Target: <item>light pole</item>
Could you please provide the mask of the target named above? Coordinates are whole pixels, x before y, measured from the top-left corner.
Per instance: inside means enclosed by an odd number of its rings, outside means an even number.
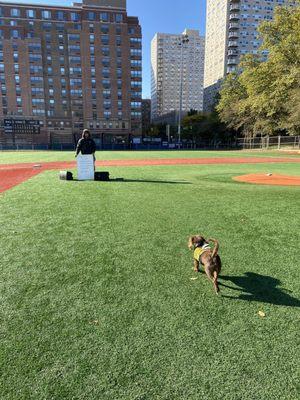
[[[183,52],[184,44],[188,43],[189,42],[189,38],[187,34],[183,34],[178,40],[178,46],[180,46],[180,96],[179,107],[178,126],[178,133],[179,149],[181,145],[181,123],[182,105],[183,85]]]

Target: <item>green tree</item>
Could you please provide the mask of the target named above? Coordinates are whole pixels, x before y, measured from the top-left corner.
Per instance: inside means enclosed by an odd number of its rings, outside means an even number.
[[[276,10],[273,21],[264,23],[260,26],[259,31],[263,41],[259,56],[249,55],[242,59],[238,73],[228,75],[223,84],[221,91],[221,97],[217,109],[221,119],[230,127],[241,131],[246,135],[268,134],[269,135],[282,133],[299,134],[300,118],[300,98],[299,94],[300,82],[300,6],[295,7],[281,7]],[[266,48],[269,55],[265,61]]]

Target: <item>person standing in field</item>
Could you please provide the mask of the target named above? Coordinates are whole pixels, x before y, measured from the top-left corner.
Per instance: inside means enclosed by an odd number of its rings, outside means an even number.
[[[77,157],[80,151],[82,155],[88,155],[92,154],[95,162],[96,158],[95,159],[96,146],[95,142],[92,138],[89,130],[84,128],[81,139],[79,139],[76,149],[76,153],[75,157]]]

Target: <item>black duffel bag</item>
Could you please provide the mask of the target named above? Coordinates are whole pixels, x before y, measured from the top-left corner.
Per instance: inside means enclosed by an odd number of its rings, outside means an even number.
[[[95,181],[108,181],[110,180],[109,176],[109,172],[95,172],[95,173],[94,177]]]

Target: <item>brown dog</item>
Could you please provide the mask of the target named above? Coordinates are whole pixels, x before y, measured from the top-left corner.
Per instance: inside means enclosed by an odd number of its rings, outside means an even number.
[[[218,276],[221,270],[221,260],[218,254],[219,246],[218,241],[214,239],[210,239],[206,240],[203,236],[197,235],[189,238],[188,246],[190,250],[194,249],[194,271],[199,273],[199,268],[200,262],[204,267],[205,273],[209,279],[213,281],[214,287],[217,294],[220,290],[218,284]],[[213,242],[214,246],[213,250],[209,247],[209,242]]]

